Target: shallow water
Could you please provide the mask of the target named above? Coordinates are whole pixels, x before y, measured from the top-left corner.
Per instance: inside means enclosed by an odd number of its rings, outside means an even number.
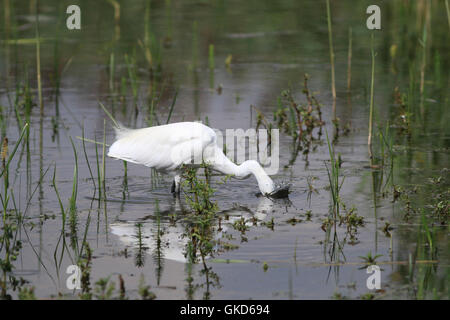
[[[292,165],[293,150],[292,137],[280,134],[280,169],[273,179],[292,183],[289,201],[267,199],[255,195],[258,191],[255,179],[232,180],[220,185],[218,176],[212,178],[224,230],[216,238],[231,234],[237,249],[221,252],[207,261],[221,285],[201,286],[190,296],[187,280],[190,274],[198,285],[206,284],[200,263],[189,268],[184,256],[186,238],[182,237],[187,206],[170,195],[171,177],[154,174],[147,168],[129,163],[125,188],[123,162],[107,158],[105,162],[107,203],[100,203],[86,162],[80,138],[83,126],[85,137],[102,141],[105,120],[106,143],[113,143],[114,134],[110,121],[98,104],[103,102],[119,121],[131,127],[147,127],[148,103],[152,88],[158,94],[163,82],[165,89],[156,113],[162,123],[167,119],[174,94],[179,90],[171,122],[208,119],[210,126],[219,130],[256,127],[256,115],[248,106],[255,105],[270,121],[281,91],[291,86],[296,98],[302,102],[303,73],[310,74],[309,87],[321,102],[325,127],[331,138],[333,131],[331,107],[330,71],[325,4],[314,1],[260,1],[253,3],[214,1],[152,2],[149,24],[161,57],[161,71],[152,78],[137,39],[144,39],[145,1],[134,1],[132,5],[122,4],[120,24],[115,28],[112,7],[107,3],[82,2],[82,31],[67,31],[64,26],[65,8],[56,1],[42,1],[40,31],[45,40],[41,45],[43,88],[45,115],[40,117],[38,107],[33,108],[30,120],[30,158],[15,156],[10,173],[10,179],[19,211],[27,215],[18,236],[24,243],[12,274],[30,281],[38,297],[49,297],[62,293],[71,299],[80,293],[66,288],[66,267],[74,263],[84,235],[93,251],[91,284],[108,275],[116,283],[122,275],[129,297],[136,297],[141,274],[159,299],[203,298],[206,290],[215,299],[330,299],[336,292],[354,299],[371,291],[365,286],[368,276],[362,256],[379,254],[382,290],[376,293],[377,298],[449,298],[449,256],[448,222],[440,226],[432,217],[435,253],[429,256],[419,213],[405,221],[405,204],[388,193],[385,198],[377,186],[383,173],[382,187],[390,173],[388,165],[382,170],[371,169],[367,145],[370,81],[370,33],[365,26],[365,9],[369,3],[345,1],[332,4],[334,46],[336,56],[337,114],[342,124],[351,123],[350,134],[340,136],[334,145],[343,160],[341,198],[349,208],[354,206],[367,223],[358,229],[356,244],[345,243],[342,250],[333,251],[321,226],[330,211],[331,202],[326,164],[330,159],[325,136],[313,143],[315,148],[306,157],[300,153]],[[444,12],[437,1],[432,3],[433,33],[425,85],[426,98],[416,104],[416,116],[421,106],[426,111],[413,123],[411,138],[393,131],[395,157],[393,169],[394,184],[419,189],[411,198],[414,205],[425,207],[433,196],[448,189],[449,133],[448,90],[449,44]],[[376,66],[375,79],[375,119],[384,129],[388,122],[392,125],[399,114],[392,95],[396,86],[406,93],[409,84],[408,65],[414,58],[402,56],[393,57],[389,54],[392,43],[413,56],[420,55],[405,44],[401,0],[382,5],[382,11],[387,13],[382,31],[375,33]],[[15,100],[17,83],[24,83],[28,73],[31,88],[35,88],[35,45],[3,42],[0,51],[0,104],[8,115],[5,130],[11,147],[18,139],[19,133],[10,99]],[[72,193],[75,160],[69,137],[73,139],[78,155],[77,246],[72,244],[68,225],[64,237],[68,247],[63,251],[59,241],[62,228],[61,211],[52,181],[54,166],[59,194],[66,209]],[[16,1],[11,14],[11,32],[2,26],[1,39],[30,38],[34,36],[34,25],[25,18],[30,15],[28,1]],[[134,117],[132,88],[123,54],[136,55],[139,115]],[[351,95],[346,94],[348,29],[351,25],[353,32],[352,86]],[[259,222],[242,235],[232,227],[233,217],[258,217]],[[86,152],[96,180],[97,172],[94,144],[86,142]],[[55,97],[55,61],[60,71],[71,58],[62,76],[59,96]],[[110,52],[115,52],[114,93],[109,88]],[[140,251],[136,244],[136,223],[141,223],[145,246]],[[208,69],[208,44],[215,44],[214,71]],[[342,242],[346,229],[341,225],[329,236]],[[120,100],[122,77],[127,83],[124,105]],[[442,184],[431,187],[428,178],[444,177]],[[382,229],[387,220],[393,226],[390,238]],[[161,247],[155,245],[156,230],[162,230]],[[315,192],[310,192],[306,179],[313,175]],[[230,53],[233,58],[229,69],[224,62]],[[303,220],[294,225],[288,220],[295,218]],[[406,35],[416,37],[412,26]],[[273,218],[273,230],[266,225]],[[197,20],[197,36],[192,34]]]

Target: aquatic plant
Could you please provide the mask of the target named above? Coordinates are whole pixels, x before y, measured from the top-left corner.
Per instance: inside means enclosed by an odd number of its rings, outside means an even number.
[[[209,46],[209,51],[208,55],[209,59],[210,83],[210,88],[213,89],[214,87],[214,71],[215,67],[214,52],[214,46],[215,45],[211,44]]]
[[[186,201],[193,212],[189,218],[190,223],[187,227],[186,234],[189,240],[186,249],[186,255],[190,263],[195,263],[199,254],[203,268],[200,272],[205,275],[205,283],[206,289],[204,293],[204,299],[210,299],[210,286],[220,286],[218,277],[206,263],[206,257],[213,257],[216,251],[215,226],[214,227],[215,216],[218,210],[217,203],[213,202],[211,198],[214,192],[207,180],[202,180],[197,177],[197,169],[189,166],[184,166],[182,177],[184,180],[182,184],[182,189],[185,195]],[[203,162],[200,167],[206,171],[210,170],[207,163]]]
[[[71,138],[70,139],[74,153],[75,163],[73,174],[72,194],[69,200],[69,219],[71,234],[71,238],[73,247],[76,248],[77,244],[76,240],[77,228],[77,206],[76,208],[78,189],[78,158],[75,146]]]
[[[80,280],[81,287],[81,292],[79,295],[81,299],[86,300],[91,300],[92,296],[90,280],[91,269],[92,259],[92,251],[87,241],[84,245],[84,250],[83,255],[79,257],[78,265],[81,271],[81,282]]]
[[[363,260],[366,266],[373,265],[377,264],[377,260],[378,258],[383,256],[382,254],[372,255],[372,253],[373,252],[369,251],[366,256],[360,256],[359,258]]]

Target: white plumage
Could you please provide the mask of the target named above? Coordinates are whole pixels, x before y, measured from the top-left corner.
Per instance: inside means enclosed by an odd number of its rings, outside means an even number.
[[[252,174],[256,177],[260,191],[264,195],[270,195],[275,189],[274,183],[257,161],[249,160],[237,165],[230,161],[218,146],[216,133],[210,128],[200,123],[194,122],[182,122],[139,129],[116,128],[116,140],[110,147],[108,156],[153,168],[162,173],[168,173],[174,176],[174,192],[180,192],[180,169],[183,164],[199,165],[203,161],[210,165],[212,169],[223,174],[229,174],[237,178],[246,178]]]

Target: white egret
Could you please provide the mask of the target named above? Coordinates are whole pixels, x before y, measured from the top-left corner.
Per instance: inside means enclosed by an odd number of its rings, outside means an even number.
[[[238,166],[229,160],[218,146],[216,133],[208,126],[195,122],[181,122],[139,129],[116,128],[116,140],[110,147],[108,156],[153,168],[159,172],[171,174],[174,178],[172,192],[179,193],[180,189],[180,178],[182,165],[199,165],[204,161],[215,171],[241,179],[246,178],[253,174],[257,181],[261,193],[266,196],[287,196],[288,187],[277,187],[258,162],[254,160],[247,160]]]

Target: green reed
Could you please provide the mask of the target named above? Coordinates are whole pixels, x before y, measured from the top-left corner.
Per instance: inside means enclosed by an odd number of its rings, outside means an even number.
[[[210,88],[214,88],[214,71],[215,67],[214,52],[214,44],[210,44],[209,47],[209,55],[208,53],[210,76]]]
[[[77,264],[81,270],[81,293],[79,294],[80,298],[84,300],[88,300],[92,299],[92,294],[91,290],[90,277],[92,262],[92,250],[86,241],[84,248],[84,252],[79,258]]]
[[[350,26],[349,31],[349,41],[348,48],[347,67],[347,92],[350,92],[351,90],[351,78],[352,60],[352,29]]]
[[[56,38],[54,42],[53,55],[54,56],[53,63],[53,75],[52,73],[54,92],[55,110],[54,131],[57,135],[59,123],[58,123],[60,112],[59,108],[60,96],[61,80],[62,76],[65,71],[69,66],[71,64],[72,58],[69,58],[64,65],[60,66],[61,55],[61,51],[60,46],[62,30],[63,30],[65,21],[63,16],[59,13],[58,17]],[[64,12],[64,5],[61,1],[58,7],[60,13]]]
[[[388,122],[385,129],[384,134],[380,126],[379,132],[381,149],[381,153],[380,153],[382,161],[381,165],[383,171],[385,164],[385,157],[389,163],[389,174],[387,178],[383,188],[383,192],[386,192],[388,186],[391,187],[394,185],[394,170],[395,154],[393,148],[393,139],[390,133],[389,128],[389,122]]]
[[[197,262],[197,258],[199,257],[203,267],[202,272],[205,277],[205,285],[206,289],[203,298],[210,299],[210,286],[218,286],[220,285],[218,276],[206,265],[206,258],[213,255],[217,250],[217,242],[214,238],[215,231],[214,224],[215,219],[218,208],[217,204],[210,199],[214,193],[214,188],[213,190],[205,177],[205,180],[197,178],[197,168],[193,168],[188,166],[184,166],[182,177],[184,180],[182,183],[182,189],[185,195],[186,200],[192,211],[192,213],[189,218],[190,223],[186,228],[186,234],[189,240],[186,247],[188,260],[188,263],[192,264]],[[200,167],[209,170],[208,164],[203,163]]]
[[[173,110],[174,110],[175,105],[178,93],[178,88],[175,93],[174,97],[172,101],[172,104],[171,104],[167,120],[166,119],[166,124],[168,124],[171,118]]]
[[[421,54],[420,71],[420,108],[421,118],[424,119],[425,115],[424,104],[425,82],[425,74],[427,63],[427,29],[430,17],[429,11],[430,4],[427,2],[425,2],[425,14],[423,21],[423,25],[422,36],[419,42],[420,47],[421,45],[422,50]]]
[[[141,274],[138,287],[138,293],[142,300],[152,300],[156,298],[156,296],[151,290],[150,292],[150,287],[149,285],[145,285],[145,279],[143,274]]]
[[[172,41],[173,30],[172,21],[172,0],[165,0],[164,2],[165,6],[166,26],[167,33],[165,38],[165,42],[166,46],[170,46],[170,45]]]
[[[91,179],[93,183],[94,189],[94,196],[95,198],[95,193],[97,190],[97,188],[92,170],[89,159],[87,153],[85,143],[86,139],[85,138],[84,124],[82,127],[82,144],[84,156],[87,164]]]
[[[340,180],[340,166],[336,158],[336,157],[333,145],[329,141],[327,130],[326,135],[329,153],[331,170],[326,166],[329,182],[330,189],[332,197],[333,209],[333,216],[336,221],[340,215],[339,213],[340,209],[340,191],[342,186],[345,179]]]
[[[151,5],[151,1],[146,1],[145,9],[144,22],[144,41],[138,40],[138,45],[142,48],[146,62],[150,71],[150,76],[153,80],[154,72],[159,72],[161,69],[161,43],[157,41],[152,31],[150,21]]]
[[[2,273],[0,281],[0,298],[8,298],[7,291],[9,286],[8,283],[8,277],[11,283],[13,283],[18,280],[11,273],[14,267],[13,263],[17,258],[22,248],[22,243],[13,235],[19,230],[18,222],[22,219],[17,215],[20,215],[15,204],[13,190],[10,190],[10,183],[9,179],[10,167],[11,162],[15,155],[19,146],[24,138],[28,124],[25,124],[20,136],[13,149],[12,152],[9,152],[8,139],[5,137],[2,144],[1,157],[1,162],[2,170],[0,174],[0,178],[3,178],[3,191],[0,196],[3,214],[2,215],[2,226],[3,232],[0,239],[0,249],[5,252],[0,258],[0,266]],[[10,200],[12,200],[15,209],[11,210],[10,211]],[[12,218],[11,212],[16,214],[15,221]]]
[[[55,163],[52,181],[52,185],[55,191],[60,209],[61,213],[62,223],[61,228],[61,232],[55,247],[54,254],[55,255],[53,255],[57,271],[59,270],[58,265],[62,265],[61,264],[63,258],[65,247],[65,235],[66,215],[66,211],[62,202],[59,191],[58,190],[56,179],[56,165]],[[58,260],[57,256],[59,245],[61,241],[62,238],[63,243],[61,253],[59,260]]]
[[[138,78],[136,68],[136,62],[135,57],[130,58],[126,53],[125,56],[124,56],[127,68],[129,80],[131,85],[133,97],[133,102],[135,107],[135,111],[137,114],[138,108],[137,104],[138,100]]]
[[[0,174],[0,178],[4,176],[2,175],[9,174],[9,167],[12,160],[21,142],[26,134],[29,124],[27,123],[25,123],[24,127],[23,127],[20,135],[18,141],[17,141],[15,146],[12,151],[9,155],[7,159],[7,161],[5,157],[5,162],[1,172]]]
[[[126,77],[121,76],[120,87],[120,99],[122,106],[122,110],[121,110],[123,115],[126,115],[126,104],[127,88],[127,84]]]
[[[197,21],[195,21],[193,22],[192,33],[192,62],[191,67],[192,71],[196,71],[196,70],[198,66],[198,25]]]
[[[121,10],[119,2],[115,0],[106,0],[110,3],[114,10],[114,41],[118,41],[120,38],[120,20]]]
[[[40,43],[39,22],[39,0],[35,0],[35,11],[36,19],[35,23],[36,45],[36,62],[37,80],[38,88],[39,106],[41,115],[42,115],[44,111],[44,107],[42,93],[41,72],[41,68],[40,47]]]

